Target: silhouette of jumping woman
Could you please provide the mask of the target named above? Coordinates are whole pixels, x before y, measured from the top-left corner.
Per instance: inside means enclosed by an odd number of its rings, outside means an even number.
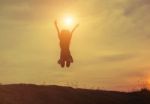
[[[70,67],[70,64],[73,63],[73,59],[71,54],[70,51],[70,46],[72,35],[75,30],[78,26],[78,24],[74,27],[72,31],[70,31],[67,29],[63,29],[60,31],[58,27],[57,21],[55,19],[55,23],[54,23],[58,33],[58,37],[60,41],[60,47],[61,51],[60,52],[60,59],[58,60],[58,64],[60,64],[62,68],[63,67],[66,65],[66,67]]]

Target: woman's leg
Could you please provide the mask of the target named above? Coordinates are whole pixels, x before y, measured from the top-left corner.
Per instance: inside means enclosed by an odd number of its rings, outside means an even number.
[[[70,67],[70,64],[73,63],[73,59],[71,55],[70,50],[69,50],[67,54],[66,65],[68,67]]]
[[[70,61],[66,61],[66,66],[69,67],[70,67]]]
[[[63,69],[65,65],[65,61],[62,60],[61,62],[61,66]]]
[[[69,49],[68,54],[68,59],[72,64],[73,62],[73,58]]]
[[[58,60],[58,64],[62,65],[60,66],[63,67],[65,66],[65,61],[63,51],[61,49],[60,55],[60,59]]]
[[[62,68],[63,67],[64,67],[66,63],[66,67],[70,67],[70,64],[73,63],[73,59],[71,55],[70,50],[65,48],[66,49],[61,48],[60,59],[58,60],[58,64],[60,64]]]

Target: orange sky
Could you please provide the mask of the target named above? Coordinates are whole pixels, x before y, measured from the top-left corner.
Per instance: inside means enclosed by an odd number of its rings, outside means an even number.
[[[150,46],[149,48],[150,40],[150,13],[149,15],[150,4],[149,0],[85,0],[16,0],[1,0],[0,3],[0,70],[0,83],[29,83],[42,84],[44,83],[49,84],[66,85],[90,88],[97,88],[115,90],[131,90],[142,86],[141,83],[149,81],[150,70]],[[71,51],[75,61],[69,69],[65,70],[61,69],[57,62],[59,55],[59,43],[56,30],[53,24],[55,19],[59,19],[66,14],[70,14],[75,17],[80,24],[80,26],[73,36],[71,47]]]

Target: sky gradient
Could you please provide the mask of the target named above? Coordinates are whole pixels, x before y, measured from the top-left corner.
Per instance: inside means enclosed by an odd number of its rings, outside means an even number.
[[[148,0],[0,0],[0,83],[8,84],[9,83],[24,83],[47,84],[67,85],[76,87],[95,88],[114,90],[131,90],[143,86],[143,83],[150,84],[150,21],[150,1]],[[70,68],[64,70],[56,63],[59,58],[59,42],[56,30],[53,23],[55,19],[61,18],[64,14],[70,14],[74,16],[80,24],[79,28],[75,32],[72,39],[71,47],[71,51],[75,61]]]

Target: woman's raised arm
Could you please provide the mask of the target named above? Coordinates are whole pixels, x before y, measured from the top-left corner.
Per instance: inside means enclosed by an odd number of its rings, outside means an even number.
[[[57,21],[56,19],[54,23],[56,28],[56,29],[58,33],[58,37],[60,38],[60,32],[58,26]]]
[[[73,33],[79,25],[78,23],[72,30],[71,34],[73,34]]]

